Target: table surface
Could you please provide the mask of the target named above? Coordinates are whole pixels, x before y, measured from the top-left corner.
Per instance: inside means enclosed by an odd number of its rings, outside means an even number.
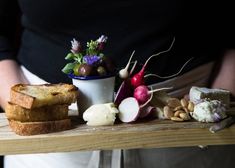
[[[6,118],[5,113],[0,113],[0,155],[15,154],[42,153],[61,152],[87,150],[127,149],[138,148],[150,148],[173,147],[198,146],[199,145],[212,145],[235,144],[235,125],[215,133],[211,133],[208,128],[212,125],[208,123],[200,123],[195,121],[185,122],[176,122],[168,120],[159,120],[155,119],[144,120],[129,124],[123,123],[118,123],[112,126],[104,126],[94,127],[88,126],[77,119],[72,118],[73,124],[73,129],[61,132],[47,134],[30,136],[20,136],[11,131]]]

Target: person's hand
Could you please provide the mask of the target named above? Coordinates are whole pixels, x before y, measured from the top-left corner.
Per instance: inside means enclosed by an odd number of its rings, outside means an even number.
[[[20,83],[28,83],[28,82],[20,68],[18,64],[13,60],[2,60],[4,61],[0,61],[0,105],[4,110],[7,102],[8,100],[9,102],[10,92],[10,88],[14,85]]]
[[[230,50],[227,52],[225,54],[222,60],[221,66],[216,77],[213,82],[211,87],[214,88],[220,88],[230,90],[234,98],[235,94],[235,48],[234,50]]]

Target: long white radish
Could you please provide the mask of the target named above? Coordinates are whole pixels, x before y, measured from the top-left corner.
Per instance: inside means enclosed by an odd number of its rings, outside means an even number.
[[[137,100],[133,97],[129,97],[125,99],[120,103],[120,104],[118,108],[119,110],[118,116],[119,114],[119,119],[123,122],[127,123],[131,122],[136,121],[140,113],[138,112],[140,112],[140,108]]]
[[[133,91],[132,87],[130,83],[130,81],[127,77],[121,84],[119,88],[115,97],[114,102],[117,106],[121,103],[122,100],[128,97],[131,97],[133,95]],[[131,75],[133,72],[136,66],[137,62],[138,61],[135,61],[130,71],[129,75]]]
[[[135,50],[134,50],[131,55],[127,64],[125,68],[121,69],[119,72],[119,76],[121,79],[125,79],[128,78],[129,74],[128,71],[129,65],[130,67],[131,60],[135,52]]]

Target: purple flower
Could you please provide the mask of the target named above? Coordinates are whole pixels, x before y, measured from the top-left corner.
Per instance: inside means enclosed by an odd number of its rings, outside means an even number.
[[[83,57],[83,61],[87,63],[89,65],[93,65],[99,62],[100,61],[100,57],[96,55],[87,55]]]
[[[74,38],[72,42],[71,40],[72,49],[71,47],[71,52],[74,53],[74,54],[79,52],[81,48],[81,46],[80,42],[79,42],[75,39]]]

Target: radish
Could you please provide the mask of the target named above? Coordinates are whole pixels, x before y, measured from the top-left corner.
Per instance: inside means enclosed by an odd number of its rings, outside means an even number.
[[[138,86],[137,88],[135,88],[134,92],[134,96],[137,100],[139,104],[143,104],[147,102],[150,98],[152,93],[154,93],[154,92],[163,90],[172,89],[172,87],[166,88],[161,88],[153,90],[149,90],[147,86],[143,85]]]
[[[119,105],[124,98],[125,100],[125,98],[133,96],[133,89],[130,83],[130,79],[128,78],[126,78],[121,84],[119,88],[115,97],[114,102],[117,105]],[[131,75],[135,68],[137,63],[137,61],[135,61],[129,74]]]
[[[155,107],[148,105],[150,106],[146,106],[142,108],[141,107],[141,111],[139,117],[140,118],[144,118],[149,116],[157,109]]]
[[[128,70],[128,69],[130,65],[131,60],[135,52],[136,51],[133,51],[131,56],[130,57],[128,62],[125,68],[120,70],[119,72],[119,76],[121,79],[125,79],[128,78],[129,75]]]
[[[149,104],[151,99],[152,99],[153,94],[151,94],[151,96],[149,100],[145,103],[141,105],[140,106],[136,98],[132,97],[124,98],[126,99],[122,100],[118,107],[119,113],[118,112],[119,118],[122,122],[126,122],[127,123],[135,121],[141,116],[141,118],[147,117],[148,116],[153,112],[155,108],[150,106]]]
[[[145,63],[140,71],[131,78],[131,85],[135,88],[143,84],[144,84],[144,77],[145,69],[150,59],[154,57],[167,52],[170,51],[174,43],[175,39],[176,38],[174,38],[170,46],[167,50],[163,51],[160,52],[149,57]]]
[[[133,89],[130,83],[130,80],[129,79],[125,79],[121,84],[117,92],[115,97],[114,102],[115,105],[119,105],[124,98],[125,100],[125,98],[133,96]]]
[[[120,103],[120,104],[118,108],[119,110],[119,119],[123,122],[127,122],[125,123],[136,121],[140,113],[140,107],[137,100],[133,97],[129,97],[125,99]]]

